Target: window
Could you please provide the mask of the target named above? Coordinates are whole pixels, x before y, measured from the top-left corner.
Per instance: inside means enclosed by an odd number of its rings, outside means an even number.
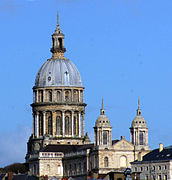
[[[62,49],[62,38],[58,38],[59,44],[59,48]]]
[[[57,102],[61,101],[61,95],[60,91],[57,91]]]
[[[69,100],[69,92],[67,90],[65,93],[65,102],[68,102]]]
[[[140,143],[138,144],[143,145],[143,132],[140,132],[139,135],[139,141]]]
[[[52,135],[52,117],[50,115],[48,118],[48,134]]]
[[[78,91],[75,90],[74,93],[74,102],[78,102]]]
[[[166,176],[165,174],[164,179],[167,180],[167,175]]]
[[[104,160],[104,167],[108,167],[108,157],[105,157]]]
[[[75,136],[77,131],[76,126],[76,116],[74,116],[74,123],[73,121],[74,125],[73,129],[74,133]]]
[[[161,170],[161,166],[159,166],[159,170]]]
[[[57,135],[62,135],[62,120],[61,116],[57,116],[56,119],[56,131]]]
[[[52,102],[52,93],[53,92],[49,91],[49,101]]]
[[[160,174],[158,177],[159,180],[161,180],[162,179]]]
[[[107,145],[107,131],[103,131],[103,145]]]
[[[66,116],[65,119],[65,134],[68,135],[69,135],[69,116]]]
[[[40,111],[39,116],[39,136],[42,136],[43,134],[43,115]]]

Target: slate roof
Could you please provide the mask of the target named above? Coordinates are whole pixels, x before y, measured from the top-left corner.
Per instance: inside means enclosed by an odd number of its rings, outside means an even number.
[[[153,150],[149,153],[144,156],[143,155],[143,160],[141,161],[136,161],[133,163],[137,162],[141,162],[156,161],[161,161],[168,160],[172,160],[172,146],[170,146],[163,148],[164,149],[160,152],[159,153],[159,149],[155,149]]]
[[[90,149],[95,145],[93,144],[87,144],[85,145],[48,145],[40,152],[61,152],[65,153],[70,152],[74,152],[82,150]]]
[[[112,140],[112,145],[116,144],[119,140]]]

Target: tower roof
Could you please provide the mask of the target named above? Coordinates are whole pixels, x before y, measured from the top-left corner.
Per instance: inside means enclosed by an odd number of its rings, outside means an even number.
[[[130,126],[135,127],[147,127],[147,125],[145,120],[142,116],[141,114],[140,103],[140,99],[138,99],[138,105],[137,114],[133,121],[132,120],[132,125]]]
[[[102,108],[100,110],[100,115],[97,119],[95,125],[97,127],[112,127],[110,125],[110,121],[105,114],[105,111],[103,101],[103,97],[102,99]]]

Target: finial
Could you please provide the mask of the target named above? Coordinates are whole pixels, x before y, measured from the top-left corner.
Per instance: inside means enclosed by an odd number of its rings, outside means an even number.
[[[104,105],[103,98],[102,96],[102,109],[104,109]]]
[[[102,100],[102,107],[100,111],[101,111],[101,115],[104,115],[105,113],[104,106],[103,97]]]
[[[59,26],[59,12],[57,10],[57,26]]]
[[[140,101],[140,98],[138,98],[138,103],[137,116],[141,116]]]
[[[138,109],[140,109],[140,99],[138,97]]]

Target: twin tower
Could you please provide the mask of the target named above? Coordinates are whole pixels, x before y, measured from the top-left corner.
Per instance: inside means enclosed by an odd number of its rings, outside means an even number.
[[[91,143],[87,133],[85,135],[85,109],[86,105],[84,101],[84,87],[83,87],[80,74],[75,65],[68,59],[63,56],[66,50],[64,46],[64,35],[59,26],[59,19],[58,21],[57,26],[52,38],[52,45],[51,52],[53,53],[52,57],[43,64],[37,74],[34,87],[33,88],[33,103],[31,104],[33,115],[33,133],[28,142],[28,151],[26,156],[26,160],[29,161],[30,156],[38,153],[49,144],[63,145],[82,145]],[[138,104],[137,115],[133,121],[130,129],[131,135],[131,143],[139,150],[144,149],[149,151],[148,140],[148,128],[144,119],[141,114],[140,101]],[[94,127],[95,135],[95,146],[112,146],[112,128],[109,119],[106,117],[102,102],[102,107],[100,115],[97,120]]]

